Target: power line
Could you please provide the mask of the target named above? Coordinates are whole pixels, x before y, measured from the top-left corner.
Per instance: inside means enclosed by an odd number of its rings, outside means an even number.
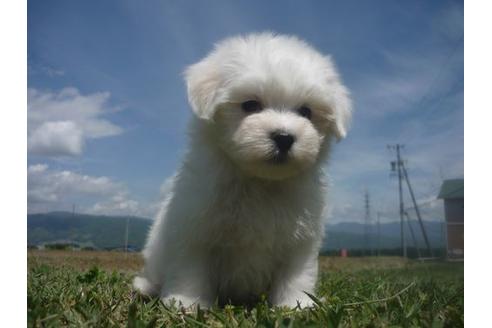
[[[365,217],[364,232],[365,252],[369,252],[370,255],[373,255],[372,241],[371,240],[370,233],[371,235],[370,226],[371,219],[370,216],[370,198],[369,193],[366,189],[365,194]]]

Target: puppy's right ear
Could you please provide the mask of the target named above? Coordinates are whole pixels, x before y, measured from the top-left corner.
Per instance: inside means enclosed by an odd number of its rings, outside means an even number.
[[[338,141],[346,137],[350,125],[352,114],[352,104],[348,90],[344,86],[340,84],[339,86],[334,88],[333,96],[335,105],[334,107],[335,115],[335,135]]]
[[[199,62],[188,67],[185,72],[185,78],[187,85],[188,100],[195,114],[200,118],[206,120],[212,119],[215,112],[216,105],[218,104],[219,92],[221,81],[217,65],[208,57]]]

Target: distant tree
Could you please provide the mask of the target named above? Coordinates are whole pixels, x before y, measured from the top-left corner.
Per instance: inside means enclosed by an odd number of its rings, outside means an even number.
[[[53,250],[70,250],[74,248],[79,248],[79,246],[78,244],[70,243],[54,243],[52,244],[46,244],[45,247],[46,249]]]

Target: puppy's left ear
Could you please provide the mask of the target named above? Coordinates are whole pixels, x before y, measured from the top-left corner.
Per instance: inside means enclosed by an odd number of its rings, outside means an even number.
[[[205,120],[209,120],[213,117],[217,103],[221,81],[218,68],[214,62],[209,56],[201,61],[188,67],[184,73],[187,86],[188,99],[194,113],[200,118]]]
[[[324,74],[326,85],[326,94],[328,98],[327,100],[330,110],[329,119],[331,122],[331,127],[338,141],[346,137],[348,129],[349,129],[352,115],[352,104],[349,92],[342,82],[335,66],[330,56],[323,57],[324,63]]]
[[[342,85],[339,85],[334,91],[333,98],[334,102],[334,106],[333,110],[334,120],[335,134],[338,141],[346,137],[348,130],[350,126],[352,114],[352,104],[348,90]]]

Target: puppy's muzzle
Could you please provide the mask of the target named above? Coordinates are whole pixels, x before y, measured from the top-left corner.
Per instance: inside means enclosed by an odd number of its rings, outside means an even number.
[[[285,156],[292,146],[295,141],[295,137],[288,133],[283,131],[276,131],[271,133],[270,137],[274,142],[277,149],[279,153],[279,155]]]

